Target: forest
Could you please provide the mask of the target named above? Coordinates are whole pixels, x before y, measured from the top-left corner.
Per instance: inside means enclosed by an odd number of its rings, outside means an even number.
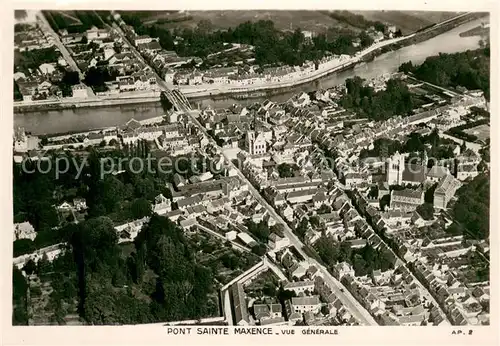
[[[458,199],[453,206],[452,212],[455,222],[449,227],[448,231],[452,233],[462,233],[466,239],[489,239],[489,220],[490,212],[489,208],[490,198],[490,178],[489,174],[483,173],[474,178],[472,181],[458,189],[456,194]]]

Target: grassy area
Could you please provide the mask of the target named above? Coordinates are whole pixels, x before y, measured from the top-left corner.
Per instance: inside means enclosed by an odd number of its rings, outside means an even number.
[[[401,29],[403,34],[407,34],[428,26],[454,17],[458,15],[458,12],[446,12],[424,11],[351,11],[354,13],[363,15],[366,19],[374,21],[380,21],[384,23],[388,23],[396,26]]]
[[[465,133],[476,136],[479,140],[484,141],[485,141],[490,138],[490,126],[486,124],[484,124],[468,129],[464,130]]]

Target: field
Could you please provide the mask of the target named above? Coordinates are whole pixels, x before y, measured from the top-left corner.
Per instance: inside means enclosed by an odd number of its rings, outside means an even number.
[[[166,11],[134,12],[141,17],[145,25],[156,24],[169,28],[185,27],[194,28],[200,20],[209,20],[215,29],[222,29],[236,26],[246,21],[272,20],[277,28],[282,30],[300,28],[304,30],[316,32],[324,32],[329,27],[344,27],[359,31],[363,25],[355,27],[340,19],[331,18],[328,11],[287,11],[271,10],[233,11],[188,11],[182,12]],[[364,16],[367,21],[379,21],[397,26],[405,34],[410,33],[427,26],[456,16],[459,12],[435,12],[413,11],[350,11],[351,13]]]
[[[277,28],[282,30],[300,28],[304,30],[316,32],[325,32],[328,27],[349,27],[354,30],[359,30],[346,24],[331,18],[323,11],[281,11],[277,10],[263,11],[251,10],[253,11],[236,11],[191,11],[179,13],[165,12],[159,12],[155,11],[148,14],[143,12],[139,14],[143,19],[144,24],[159,24],[165,27],[170,28],[179,27],[183,28],[187,27],[192,28],[196,27],[197,23],[202,20],[210,20],[215,29],[223,29],[236,26],[247,21],[272,20]]]
[[[452,18],[458,15],[458,12],[442,12],[408,11],[351,11],[354,13],[363,15],[367,20],[378,21],[394,25],[402,30],[403,34],[407,34],[430,25]]]
[[[479,140],[484,141],[490,137],[490,126],[486,124],[481,125],[477,126],[476,127],[464,130],[465,133],[476,136]]]

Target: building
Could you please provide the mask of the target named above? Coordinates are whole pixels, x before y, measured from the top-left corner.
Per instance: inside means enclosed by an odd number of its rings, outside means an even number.
[[[403,189],[405,190],[394,190],[391,192],[390,209],[397,209],[402,210],[406,212],[414,211],[420,205],[424,203],[424,192],[420,190]]]
[[[435,165],[428,171],[426,179],[429,182],[433,182],[433,183],[437,182],[446,176],[450,174],[449,168],[442,166]]]
[[[248,311],[247,303],[246,303],[244,290],[242,283],[236,282],[231,286],[229,291],[232,304],[233,318],[235,325],[241,326],[245,326],[249,325],[250,321]]]
[[[134,38],[134,44],[136,47],[140,44],[147,44],[153,41],[153,40],[154,39],[149,36],[144,35],[140,35]]]
[[[335,277],[339,280],[340,280],[345,276],[350,276],[354,277],[355,275],[354,269],[352,267],[349,263],[345,262],[340,262],[342,263],[339,263],[333,267],[333,273]]]
[[[440,181],[434,192],[434,208],[439,209],[446,209],[446,207],[451,198],[454,196],[458,188],[462,185],[461,182],[456,179],[450,175],[448,175],[443,178]]]
[[[73,98],[86,98],[88,97],[88,93],[87,88],[84,84],[76,84],[78,85],[73,85],[72,88]]]
[[[319,297],[320,296],[315,295],[315,296],[293,297],[292,296],[291,301],[292,307],[294,312],[300,313],[304,313],[310,311],[314,312],[315,313],[319,313],[321,307],[321,303]]]
[[[266,153],[267,151],[267,144],[263,135],[259,133],[260,134],[257,134],[253,131],[248,131],[246,137],[246,148],[248,152],[252,155],[262,155]]]
[[[312,281],[307,280],[305,281],[291,282],[285,285],[283,289],[293,291],[298,295],[300,294],[298,293],[304,293],[307,291],[311,293],[313,292],[314,288],[314,282]]]
[[[26,221],[26,222],[14,224],[14,242],[15,240],[24,239],[29,239],[33,241],[36,237],[37,234],[34,228],[31,224],[30,222]]]
[[[39,70],[42,74],[46,75],[50,75],[55,72],[55,68],[54,64],[44,63],[39,66]]]
[[[251,236],[246,233],[242,232],[240,232],[239,234],[238,232],[237,238],[243,242],[246,245],[250,247],[251,247],[257,244],[257,243]]]
[[[271,233],[269,237],[268,244],[271,249],[277,251],[290,245],[290,240],[286,237],[281,237],[275,233]]]
[[[387,160],[386,168],[387,176],[386,182],[390,185],[402,185],[407,184],[418,185],[423,183],[426,179],[427,173],[426,162],[422,164],[405,163],[405,155],[404,155],[397,152]]]

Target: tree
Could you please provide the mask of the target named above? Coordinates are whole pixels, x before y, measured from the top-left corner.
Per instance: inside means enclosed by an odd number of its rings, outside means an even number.
[[[31,275],[32,274],[36,271],[37,267],[35,263],[31,258],[25,265],[23,268],[27,275]]]
[[[279,165],[278,164],[277,168],[280,178],[294,177],[294,167],[291,165],[287,163],[283,163]]]
[[[131,205],[131,213],[132,218],[137,219],[139,219],[152,214],[152,208],[151,203],[147,200],[143,198],[138,198],[133,201]]]
[[[432,220],[433,218],[434,209],[432,204],[430,203],[425,203],[423,204],[418,206],[416,210],[417,210],[417,213],[425,220]]]
[[[264,256],[267,250],[266,246],[263,244],[257,244],[252,247],[252,252],[258,256]]]

